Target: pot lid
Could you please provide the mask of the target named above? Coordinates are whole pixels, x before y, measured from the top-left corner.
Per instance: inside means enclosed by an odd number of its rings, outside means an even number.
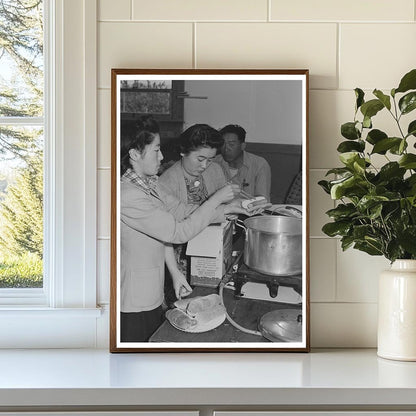
[[[302,339],[302,311],[299,309],[279,309],[267,313],[260,318],[259,329],[263,336],[273,342],[300,342]]]

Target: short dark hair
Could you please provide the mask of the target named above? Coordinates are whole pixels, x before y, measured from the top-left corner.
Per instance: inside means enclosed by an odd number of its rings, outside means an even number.
[[[121,141],[120,152],[121,156],[120,160],[121,170],[121,176],[126,172],[128,168],[131,168],[129,151],[134,148],[141,152],[144,150],[145,146],[151,144],[155,138],[155,135],[159,133],[159,126],[156,120],[151,115],[146,115],[139,118],[132,127],[122,130],[121,135]]]
[[[246,133],[245,129],[238,125],[234,124],[229,124],[224,127],[219,131],[222,136],[227,133],[232,133],[236,134],[240,142],[245,142],[246,134]]]
[[[206,124],[196,124],[191,126],[183,132],[181,134],[179,137],[179,149],[180,153],[189,154],[189,152],[196,150],[202,147],[213,148],[218,150],[223,146],[224,140],[221,135],[217,130],[210,126]]]

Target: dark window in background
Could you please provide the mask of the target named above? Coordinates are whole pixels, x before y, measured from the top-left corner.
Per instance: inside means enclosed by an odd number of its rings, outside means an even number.
[[[121,140],[128,135],[134,134],[136,122],[142,115],[150,114],[159,122],[162,150],[164,157],[164,163],[173,160],[179,159],[179,155],[175,148],[175,140],[183,130],[184,116],[184,101],[183,97],[185,81],[181,80],[166,81],[168,80],[122,80],[121,85],[120,107],[121,117]]]

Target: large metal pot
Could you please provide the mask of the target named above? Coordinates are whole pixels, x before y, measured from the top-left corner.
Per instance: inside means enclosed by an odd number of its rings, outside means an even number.
[[[298,218],[281,216],[264,215],[246,219],[244,223],[246,230],[244,250],[244,263],[252,269],[265,274],[277,276],[286,275],[294,275],[301,274],[302,270],[302,219]]]

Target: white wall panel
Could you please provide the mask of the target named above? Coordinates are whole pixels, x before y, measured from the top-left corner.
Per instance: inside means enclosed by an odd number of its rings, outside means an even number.
[[[353,348],[360,347],[375,347],[377,343],[377,304],[373,303],[311,303],[311,343],[312,347],[349,347]]]
[[[185,20],[245,20],[249,21],[256,20],[267,20],[267,0],[228,0],[225,2],[222,0],[200,0],[196,1],[182,0],[153,0],[150,2],[147,0],[132,0],[133,6],[133,20]]]
[[[196,64],[198,68],[257,68],[310,69],[310,80],[312,88],[336,88],[336,65],[337,29],[335,24],[280,24],[270,23],[266,24],[258,23],[202,23],[197,25],[196,32]]]
[[[191,23],[139,23],[127,22],[123,23],[103,22],[99,24],[100,41],[98,47],[98,87],[103,88],[111,88],[111,68],[190,68],[192,64],[192,49],[193,35]]]
[[[131,16],[131,0],[116,0],[118,1],[110,0],[98,0],[98,20],[130,20]]]
[[[325,175],[326,171],[324,170],[309,170],[309,192],[310,214],[310,237],[321,237],[326,236],[321,229],[324,224],[330,221],[330,218],[324,213],[334,207],[334,202],[326,192],[318,184],[319,180],[328,179]]]
[[[97,126],[98,134],[100,139],[97,148],[98,148],[97,163],[98,168],[109,168],[111,165],[111,89],[102,89],[98,91],[97,107],[98,111],[98,121]]]
[[[358,86],[363,89],[390,89],[399,85],[400,77],[416,66],[416,24],[340,24],[340,88],[352,89]]]
[[[97,303],[100,305],[109,303],[110,295],[110,239],[99,239],[97,243]]]
[[[310,241],[310,272],[311,302],[334,302],[336,293],[336,246],[339,240],[327,238],[312,238]]]
[[[389,268],[389,261],[381,256],[371,256],[366,253],[350,248],[343,252],[340,243],[337,246],[337,302],[377,302],[378,288],[378,277],[381,271]]]
[[[368,100],[374,88],[388,90],[397,85],[402,75],[416,65],[416,48],[415,4],[413,0],[371,0],[364,3],[359,0],[321,0],[303,1],[271,0],[267,11],[265,1],[220,4],[206,1],[189,3],[184,0],[158,0],[152,3],[141,0],[115,2],[100,0],[99,5],[98,60],[98,104],[99,116],[98,168],[98,187],[98,236],[108,239],[110,220],[110,96],[110,71],[111,67],[150,68],[267,68],[271,69],[310,68],[310,94],[309,113],[310,149],[309,153],[311,264],[311,334],[313,347],[372,347],[376,345],[378,272],[389,265],[385,260],[351,250],[341,254],[339,239],[329,239],[320,229],[329,220],[324,211],[334,207],[334,203],[317,184],[329,168],[339,165],[336,147],[341,140],[340,125],[354,118],[355,86],[364,89]],[[203,108],[204,102],[185,101],[185,119],[211,123],[218,127],[229,122]],[[98,258],[99,300],[105,302],[107,295],[106,280],[109,276],[104,265],[109,263],[108,240],[99,239]],[[393,131],[393,121],[386,112],[374,117],[374,126],[387,132]],[[250,111],[235,98],[238,122],[251,119]],[[257,139],[260,130],[248,122],[248,135]],[[384,157],[376,158],[376,166],[384,162]],[[233,101],[225,97],[223,101],[232,107]],[[410,120],[403,118],[405,129]]]
[[[111,171],[108,169],[99,169],[97,177],[98,200],[97,225],[98,233],[98,237],[103,238],[110,238],[110,224],[111,202]]]
[[[394,1],[386,0],[368,0],[364,1],[360,0],[339,1],[327,0],[292,0],[289,2],[286,0],[271,0],[271,20],[296,20],[319,21],[323,20],[334,21],[343,21],[347,20],[362,21],[413,21],[414,4],[413,0],[398,0]]]

